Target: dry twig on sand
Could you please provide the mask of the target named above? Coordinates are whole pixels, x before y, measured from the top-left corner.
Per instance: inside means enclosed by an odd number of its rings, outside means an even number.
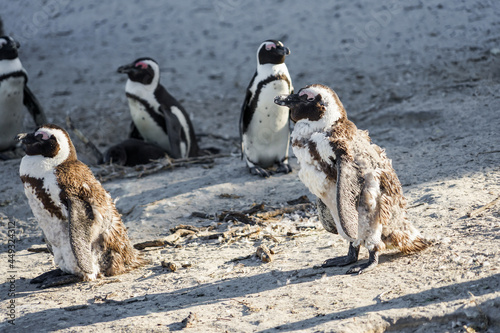
[[[230,157],[230,154],[218,154],[214,155],[210,155],[176,159],[172,159],[167,157],[155,161],[151,163],[134,167],[126,167],[112,164],[101,166],[99,170],[95,174],[98,179],[102,182],[105,182],[113,179],[122,178],[140,178],[144,176],[154,174],[162,171],[194,164],[213,163],[214,159],[219,158]]]
[[[469,212],[467,214],[468,217],[472,217],[476,216],[480,214],[486,210],[489,209],[494,206],[499,202],[500,202],[500,195],[499,197],[479,208]]]

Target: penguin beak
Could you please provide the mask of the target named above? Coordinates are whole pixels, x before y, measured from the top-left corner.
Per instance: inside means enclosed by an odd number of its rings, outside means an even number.
[[[16,141],[22,142],[23,139],[27,137],[28,133],[19,133],[18,135],[17,133],[15,140],[16,138]]]
[[[128,64],[126,65],[120,66],[117,70],[118,73],[122,73],[127,74],[132,72],[136,70],[135,64]]]
[[[279,47],[275,50],[279,53],[278,54],[285,56],[287,56],[291,53],[289,49],[290,48],[284,47]]]
[[[31,133],[21,133],[16,136],[16,140],[20,142],[24,145],[28,145],[37,142],[36,137]]]
[[[280,95],[275,97],[274,102],[276,104],[282,106],[288,107],[292,107],[296,104],[301,102],[301,100],[298,95],[299,94],[291,94],[289,95]]]

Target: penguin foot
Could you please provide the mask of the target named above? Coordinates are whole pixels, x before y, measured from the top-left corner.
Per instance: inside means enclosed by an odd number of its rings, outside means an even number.
[[[256,166],[249,168],[250,173],[254,175],[258,175],[262,177],[266,178],[270,177],[270,173],[264,169],[260,167]]]
[[[280,163],[277,168],[276,171],[276,173],[284,173],[286,174],[291,172],[292,170],[291,166],[287,163]]]
[[[65,273],[60,269],[57,269],[44,273],[30,281],[31,284],[41,284],[37,287],[43,289],[52,287],[64,285],[83,281],[82,277],[71,274]]]
[[[365,272],[367,272],[375,268],[378,264],[378,259],[379,255],[378,252],[373,251],[369,251],[369,259],[367,263],[351,267],[346,273],[347,274],[361,274]]]
[[[324,262],[321,266],[322,267],[339,267],[346,266],[353,263],[357,262],[359,253],[359,245],[355,247],[351,241],[349,244],[349,250],[347,255],[345,256],[334,258],[329,259]]]

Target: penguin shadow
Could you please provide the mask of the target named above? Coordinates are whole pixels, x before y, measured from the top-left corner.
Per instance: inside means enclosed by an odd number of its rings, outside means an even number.
[[[410,309],[433,304],[444,303],[460,300],[470,300],[470,294],[479,297],[489,294],[493,294],[500,286],[500,274],[476,280],[453,284],[401,296],[382,302],[378,296],[373,300],[377,303],[355,308],[351,308],[285,324],[256,332],[263,333],[281,331],[293,331],[298,330],[305,331],[326,323],[351,318],[360,317],[367,314],[394,309]],[[500,308],[500,296],[476,305],[477,316],[470,316],[471,310],[466,310],[462,307],[458,308],[455,312],[442,315],[432,315],[432,322],[437,323],[451,322],[465,317],[479,327],[487,328],[500,327],[498,320],[490,321],[482,309]],[[390,323],[389,327],[381,327],[381,331],[416,332],[417,328],[430,323],[428,317],[407,316],[396,319],[382,316],[383,319]]]
[[[314,268],[307,268],[298,270],[282,271],[276,269],[253,276],[226,278],[216,281],[178,289],[169,292],[136,296],[120,301],[95,302],[95,298],[88,299],[87,304],[48,309],[18,316],[15,323],[23,326],[25,332],[34,331],[40,328],[36,322],[35,318],[48,318],[44,323],[43,327],[45,330],[70,328],[76,326],[107,322],[156,313],[163,313],[168,314],[171,310],[188,309],[192,307],[214,304],[233,298],[242,297],[279,288],[285,284],[299,284],[313,281],[319,277],[322,272]],[[51,290],[47,289],[42,291],[26,281],[16,290],[23,294],[18,297]],[[153,271],[153,275],[147,276],[144,280],[166,273],[160,265],[145,269]],[[181,328],[181,323],[172,323],[172,330]],[[87,282],[69,285],[69,288],[77,288]],[[8,281],[1,286],[5,293],[8,289]],[[96,315],[96,313],[106,314],[108,315]],[[63,288],[63,286],[54,288]]]
[[[256,275],[224,279],[214,282],[210,282],[166,292],[134,297],[120,301],[115,301],[96,303],[94,298],[88,300],[87,304],[82,305],[48,309],[19,316],[16,322],[23,326],[27,332],[31,329],[37,330],[34,326],[39,324],[36,318],[47,318],[44,324],[45,329],[65,329],[81,325],[89,325],[158,313],[168,314],[171,310],[187,309],[199,306],[215,304],[231,299],[260,293],[279,288],[285,284],[298,285],[316,280],[323,274],[324,270],[312,268],[284,271],[272,270]],[[407,309],[431,304],[469,298],[469,291],[477,297],[494,292],[500,288],[500,274],[476,280],[454,284],[401,296],[384,302],[375,298],[376,303],[355,308],[351,308],[330,313],[320,317],[316,316],[270,329],[261,332],[270,332],[278,329],[283,330],[308,329],[324,323],[385,310],[403,308]],[[172,330],[177,330],[182,327],[180,322],[170,324]],[[328,274],[343,274],[337,269],[327,268]],[[1,288],[6,288],[4,283]]]

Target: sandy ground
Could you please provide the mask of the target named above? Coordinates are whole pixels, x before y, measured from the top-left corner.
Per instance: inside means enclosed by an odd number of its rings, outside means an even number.
[[[500,204],[477,211],[500,196],[500,80],[500,4],[496,1],[360,1],[325,2],[216,0],[175,2],[139,1],[125,5],[122,1],[22,1],[3,3],[1,15],[5,31],[21,41],[21,59],[30,76],[30,86],[46,110],[49,120],[64,127],[66,115],[103,150],[127,137],[130,118],[124,92],[125,77],[116,73],[116,68],[141,56],[151,56],[161,64],[163,85],[188,109],[198,134],[213,134],[224,138],[201,136],[201,147],[217,147],[232,156],[134,178],[119,177],[102,183],[115,199],[134,244],[167,236],[173,227],[182,223],[202,230],[173,244],[142,251],[152,264],[120,276],[46,290],[37,289],[29,280],[55,267],[49,254],[28,252],[28,248],[44,246],[18,177],[19,159],[0,162],[1,286],[2,331],[13,332],[162,332],[183,330],[187,332],[269,332],[290,331],[313,332],[500,332]],[[255,51],[261,41],[271,38],[281,39],[293,52],[286,61],[296,88],[312,83],[325,83],[336,90],[357,127],[369,130],[374,142],[387,149],[409,200],[409,218],[435,245],[419,254],[406,256],[391,252],[383,254],[378,269],[358,276],[344,275],[345,268],[316,268],[326,259],[347,253],[347,243],[338,236],[327,233],[318,222],[314,209],[293,212],[256,226],[192,216],[193,211],[211,215],[227,210],[244,210],[259,202],[276,209],[303,195],[316,200],[298,179],[296,159],[292,158],[294,173],[262,179],[250,175],[238,155],[238,120],[245,89],[255,69]],[[253,254],[263,244],[275,251],[273,261],[265,264]],[[92,165],[95,161],[74,136],[80,159]],[[9,267],[8,236],[15,236],[14,267]],[[230,239],[208,236],[227,231],[240,232]],[[11,304],[15,304],[15,327],[7,321]],[[160,263],[173,262],[180,266],[174,273]],[[26,130],[34,126],[27,116]],[[96,174],[104,170],[93,165]],[[132,167],[124,173],[134,175]]]

